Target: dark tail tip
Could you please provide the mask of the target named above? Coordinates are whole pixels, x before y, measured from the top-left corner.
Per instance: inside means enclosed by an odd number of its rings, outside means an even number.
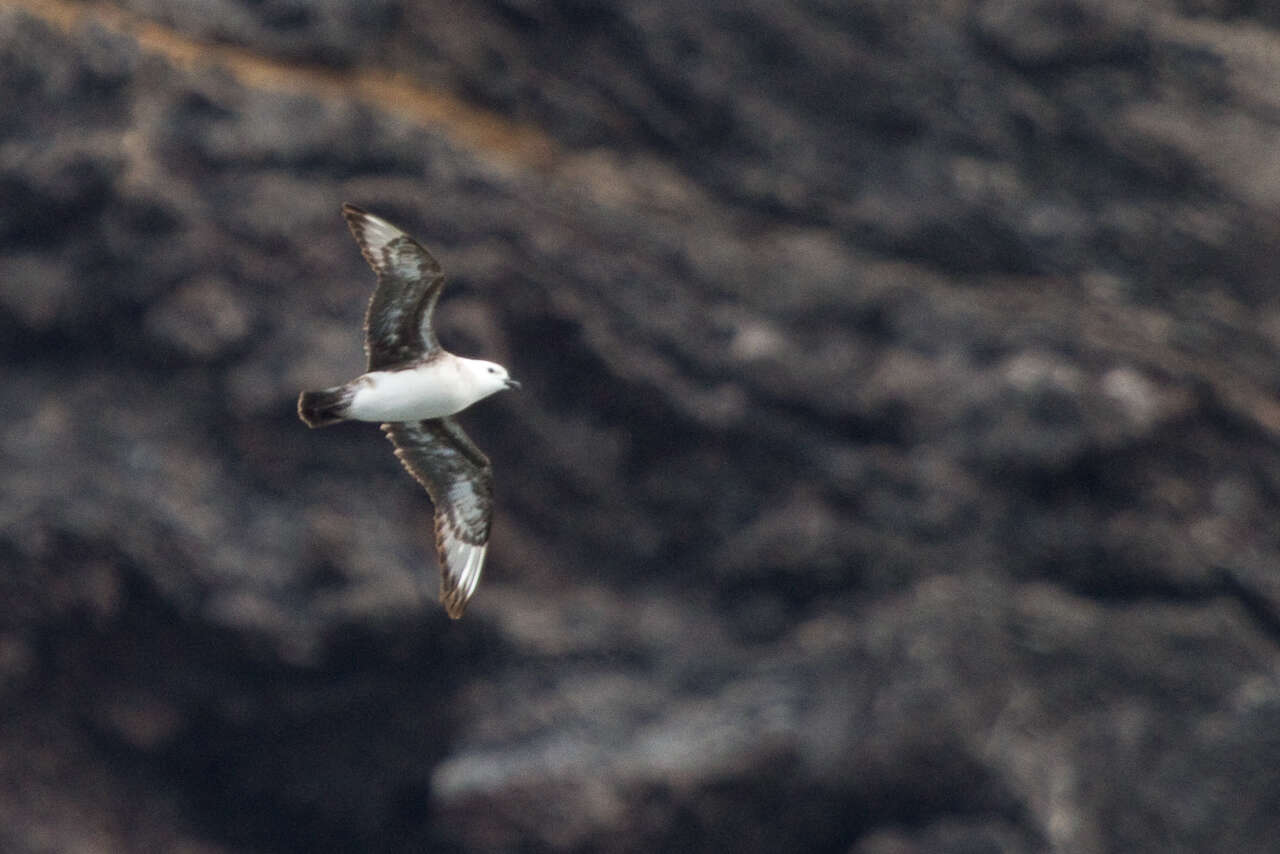
[[[311,429],[331,425],[345,420],[350,397],[349,392],[343,387],[316,391],[305,391],[301,393],[298,403],[298,415]]]

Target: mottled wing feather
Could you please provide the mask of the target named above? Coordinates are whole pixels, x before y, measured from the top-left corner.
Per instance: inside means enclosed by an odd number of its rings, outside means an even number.
[[[367,309],[365,323],[365,347],[370,371],[409,361],[435,351],[439,346],[432,324],[433,311],[444,284],[442,268],[426,249],[399,229],[384,220],[350,204],[345,204],[342,209],[344,217],[366,260],[378,277],[378,283]]]
[[[435,527],[436,549],[442,572],[441,600],[449,616],[455,619],[461,617],[468,601],[475,591],[481,574],[491,525],[493,501],[492,470],[488,459],[450,417],[413,422],[386,423],[382,428],[396,448],[395,453],[407,470],[425,487],[435,506]]]

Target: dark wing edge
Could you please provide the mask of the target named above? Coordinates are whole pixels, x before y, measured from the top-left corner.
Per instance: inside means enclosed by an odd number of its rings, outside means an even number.
[[[436,550],[441,570],[440,599],[450,619],[459,619],[476,589],[483,569],[493,513],[492,468],[488,459],[450,417],[413,422],[385,423],[382,428],[394,446],[396,455],[409,473],[426,489],[435,507],[434,527]]]
[[[343,204],[343,216],[365,259],[378,278],[378,284],[370,300],[365,317],[365,345],[369,370],[376,370],[424,356],[440,348],[431,323],[435,306],[444,285],[444,276],[440,264],[426,249],[394,225],[354,205]]]

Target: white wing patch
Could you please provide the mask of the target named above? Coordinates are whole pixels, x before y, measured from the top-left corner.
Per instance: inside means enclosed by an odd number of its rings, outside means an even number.
[[[475,545],[458,538],[447,530],[441,534],[439,549],[443,557],[440,599],[448,614],[455,619],[461,616],[468,601],[474,593],[480,580],[488,544]]]
[[[377,216],[365,212],[363,237],[371,253],[382,261],[384,271],[406,279],[417,277],[420,273],[420,248],[404,232]],[[402,238],[403,242],[393,248],[391,244]]]
[[[380,253],[388,244],[397,239],[406,236],[403,232],[380,217],[366,212],[362,212],[363,226],[363,239],[373,253]]]

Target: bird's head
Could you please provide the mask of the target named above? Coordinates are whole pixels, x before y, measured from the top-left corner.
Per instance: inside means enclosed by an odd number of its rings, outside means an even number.
[[[511,388],[519,388],[520,384],[510,377],[506,368],[496,363],[480,360],[467,360],[466,368],[470,376],[470,380],[482,397],[486,397],[500,391]]]

